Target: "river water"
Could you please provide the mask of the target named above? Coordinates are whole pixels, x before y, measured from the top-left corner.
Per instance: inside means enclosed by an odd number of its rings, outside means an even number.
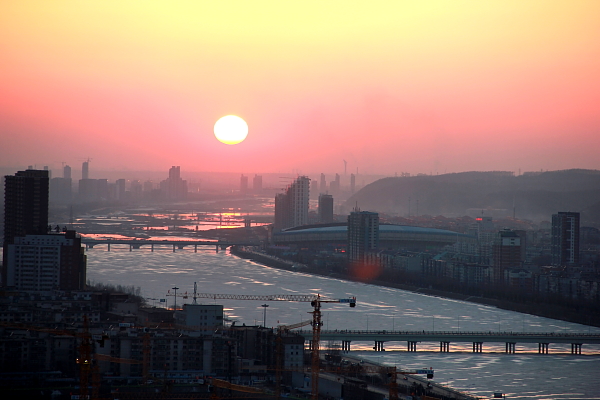
[[[559,333],[572,332],[600,333],[600,329],[592,327],[518,313],[472,303],[435,297],[389,288],[269,268],[222,252],[216,253],[213,248],[204,250],[156,250],[152,252],[147,248],[131,251],[125,248],[98,246],[88,250],[88,281],[140,287],[149,304],[161,305],[158,299],[165,299],[170,307],[176,299],[167,295],[170,288],[179,287],[178,294],[189,292],[188,300],[177,297],[177,305],[192,302],[193,283],[197,282],[198,292],[228,294],[318,294],[331,298],[357,297],[357,305],[355,309],[339,304],[325,304],[322,309],[324,329],[475,331],[551,332]],[[469,345],[452,344],[450,353],[439,353],[439,343],[419,343],[418,352],[408,353],[404,342],[385,344],[386,352],[372,352],[372,342],[352,342],[352,355],[406,369],[429,367],[436,369],[434,381],[487,399],[495,392],[504,392],[507,398],[526,399],[600,399],[600,346],[583,346],[583,355],[570,355],[570,346],[551,345],[549,355],[537,355],[537,346],[517,345],[517,354],[503,354],[504,344],[484,344],[485,353],[473,354]],[[267,302],[266,325],[290,324],[310,319],[312,309],[308,303],[283,302]],[[224,304],[228,319],[247,325],[262,324],[265,310],[258,301],[203,300],[207,304]]]

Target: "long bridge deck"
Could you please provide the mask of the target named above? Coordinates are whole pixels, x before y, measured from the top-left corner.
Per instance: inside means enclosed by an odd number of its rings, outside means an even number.
[[[517,343],[538,343],[538,353],[547,354],[550,344],[571,344],[571,354],[581,354],[581,348],[583,344],[600,344],[600,334],[592,333],[564,333],[514,332],[470,332],[419,331],[391,331],[337,330],[322,330],[320,336],[321,341],[341,341],[343,351],[349,351],[351,341],[371,341],[375,342],[374,351],[384,351],[384,342],[407,342],[407,351],[417,351],[417,342],[440,342],[440,352],[449,352],[451,343],[468,342],[473,344],[473,352],[483,353],[483,343],[505,343],[506,353],[515,353]],[[304,331],[295,331],[310,341],[312,337],[312,331],[302,330]]]
[[[96,239],[82,238],[82,243],[88,248],[93,248],[98,245],[107,245],[107,250],[110,251],[112,246],[117,245],[122,245],[129,246],[129,250],[141,248],[143,246],[150,246],[152,251],[153,251],[155,247],[166,246],[172,247],[174,252],[177,249],[183,249],[187,246],[193,246],[196,251],[198,246],[215,246],[217,250],[236,245],[243,246],[253,246],[260,245],[260,243],[250,242],[232,242],[213,240],[196,240],[192,239],[188,240],[171,240],[167,239],[163,240],[135,239]]]

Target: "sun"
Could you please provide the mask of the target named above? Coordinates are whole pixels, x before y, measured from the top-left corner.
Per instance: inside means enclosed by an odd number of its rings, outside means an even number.
[[[228,115],[220,118],[214,125],[214,133],[216,138],[222,143],[232,145],[240,143],[245,140],[248,134],[248,124],[241,118],[234,115]]]

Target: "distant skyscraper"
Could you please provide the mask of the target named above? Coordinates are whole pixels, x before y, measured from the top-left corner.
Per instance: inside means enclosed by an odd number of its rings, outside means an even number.
[[[187,198],[187,181],[181,179],[180,174],[180,166],[172,166],[169,170],[169,178],[165,180],[160,182],[160,188],[163,196],[170,200],[181,200]]]
[[[320,223],[329,223],[333,222],[333,196],[326,194],[320,194],[318,201],[318,214]]]
[[[71,168],[69,165],[65,165],[63,168],[63,178],[67,179],[71,179],[72,178],[71,173]]]
[[[513,230],[505,229],[497,234],[495,241],[492,247],[493,251],[493,265],[494,283],[501,283],[505,282],[505,271],[513,269],[520,268],[522,264],[521,259],[521,238]]]
[[[124,179],[117,179],[115,183],[115,196],[116,200],[120,201],[124,201],[125,199],[126,185],[126,180]]]
[[[253,191],[256,193],[258,193],[262,191],[262,176],[260,175],[255,174],[255,176],[253,179]]]
[[[71,178],[51,178],[50,181],[50,200],[52,203],[63,204],[70,204],[72,201],[72,182]]]
[[[308,224],[309,194],[310,179],[304,175],[296,179],[286,190],[286,192],[276,195],[275,202],[275,220],[274,229],[279,230]]]
[[[335,180],[330,182],[330,193],[334,195],[336,195],[340,193],[340,175],[336,173],[335,176]]]
[[[247,193],[248,189],[248,177],[242,174],[240,178],[240,192],[243,196],[244,195]]]
[[[98,182],[94,179],[80,179],[78,189],[79,201],[83,203],[87,203],[91,202],[98,201],[99,197],[98,190]]]
[[[169,170],[169,179],[176,180],[181,179],[180,176],[180,166],[172,166]]]
[[[351,194],[354,194],[356,189],[356,178],[355,174],[351,174],[350,181],[350,186]]]
[[[356,210],[348,215],[348,225],[347,229],[348,235],[348,245],[347,250],[349,263],[351,264],[364,262],[366,254],[371,251],[375,251],[378,247],[379,243],[379,220],[378,213]]]
[[[319,189],[320,193],[327,193],[327,187],[326,178],[324,173],[321,173],[320,176],[320,187]]]
[[[136,201],[142,198],[142,191],[143,193],[142,187],[142,183],[138,180],[132,180],[130,184],[130,189],[131,199],[135,201]]]
[[[556,266],[574,266],[579,264],[580,230],[580,213],[576,212],[559,212],[552,216],[552,240],[551,244],[552,264]]]
[[[89,161],[84,161],[82,164],[82,179],[89,179]]]

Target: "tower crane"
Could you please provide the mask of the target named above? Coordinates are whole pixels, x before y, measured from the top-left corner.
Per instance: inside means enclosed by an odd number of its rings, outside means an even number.
[[[334,299],[322,298],[320,294],[314,295],[292,295],[288,294],[258,295],[224,294],[198,293],[195,290],[193,296],[194,300],[198,298],[233,300],[275,301],[309,302],[313,308],[312,314],[313,316],[311,324],[313,333],[311,347],[311,394],[313,400],[318,400],[318,387],[320,364],[320,353],[319,353],[322,318],[321,308],[323,303],[338,303],[347,304],[352,308],[356,306],[356,297]],[[187,298],[189,294],[185,293],[177,296]],[[168,295],[174,296],[169,293]]]

